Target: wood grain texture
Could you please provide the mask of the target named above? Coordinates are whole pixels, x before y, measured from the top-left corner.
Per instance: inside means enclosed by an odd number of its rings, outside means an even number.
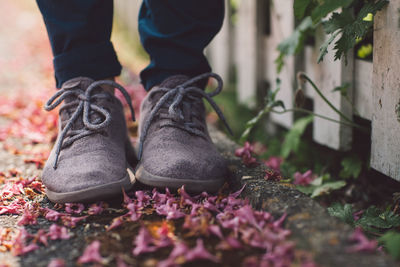
[[[239,102],[247,105],[250,107],[254,107],[256,103],[257,81],[258,81],[257,72],[257,66],[259,62],[257,55],[258,46],[257,37],[258,30],[257,27],[257,0],[248,0],[244,1],[241,1],[238,9],[238,21],[236,29],[236,60],[238,84],[237,85]]]
[[[314,47],[306,47],[304,57],[304,65],[305,71],[315,83],[327,99],[339,110],[348,117],[352,118],[352,111],[351,104],[338,92],[332,92],[333,89],[346,83],[350,84],[348,91],[349,98],[352,99],[353,91],[354,67],[353,54],[349,52],[347,65],[342,61],[334,61],[334,52],[330,48],[329,52],[321,63],[317,64],[317,60],[319,53],[319,48],[327,37],[323,32],[321,27],[317,32],[316,43]],[[348,150],[351,148],[352,134],[352,128],[344,125],[333,122],[317,117],[315,117],[313,125],[313,137],[316,142],[336,150]],[[312,98],[314,105],[314,113],[322,115],[340,121],[345,121],[336,112],[332,110],[316,92],[312,89],[310,85],[305,86],[307,96]]]
[[[276,80],[278,77],[281,81],[281,89],[277,95],[277,99],[281,99],[287,108],[293,108],[293,100],[295,88],[295,60],[294,56],[288,56],[285,60],[285,65],[280,74],[277,74],[275,61],[279,55],[277,48],[280,42],[281,42],[293,33],[295,26],[293,8],[293,0],[273,0],[271,6],[271,34],[265,38],[265,63],[266,75],[265,79],[269,82],[272,90],[276,90]],[[289,129],[293,125],[293,113],[287,113],[282,115],[271,114],[271,120]]]
[[[373,105],[372,128],[372,143],[371,166],[375,169],[395,179],[400,181],[400,123],[398,120],[395,109],[400,100],[400,40],[399,17],[400,0],[392,0],[385,9],[377,14],[375,18],[374,33],[374,50],[373,81]]]

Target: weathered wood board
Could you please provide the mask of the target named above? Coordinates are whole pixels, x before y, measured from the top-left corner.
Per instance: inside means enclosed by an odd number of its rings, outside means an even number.
[[[286,108],[292,108],[293,104],[294,90],[295,92],[295,60],[294,56],[290,56],[285,59],[285,64],[280,74],[277,74],[277,70],[275,62],[279,55],[277,48],[280,43],[292,34],[295,27],[293,8],[293,0],[272,0],[270,9],[271,11],[271,30],[270,35],[265,38],[265,59],[266,79],[269,83],[272,90],[276,90],[276,80],[278,77],[281,81],[281,85],[279,93],[277,95],[277,99],[281,99],[284,103]],[[271,119],[282,126],[289,128],[293,125],[293,113],[287,113],[282,115],[275,114],[271,114]]]
[[[400,123],[399,112],[396,113],[396,107],[399,107],[400,97],[400,40],[399,17],[400,0],[391,0],[388,5],[383,11],[378,13],[375,18],[374,32],[373,93],[372,140],[371,167],[395,179],[400,181]]]
[[[237,86],[239,102],[247,105],[250,107],[254,107],[256,103],[256,96],[259,77],[257,72],[259,60],[258,55],[259,43],[258,45],[257,12],[258,0],[247,0],[245,1],[241,1],[238,10],[238,21],[236,29],[236,47],[235,51],[236,57],[237,74],[238,82]]]
[[[332,51],[325,56],[323,61],[317,64],[319,52],[319,48],[325,40],[326,37],[321,28],[317,33],[315,48],[306,47],[304,55],[305,65],[304,63],[305,71],[318,87],[327,99],[339,110],[348,117],[352,118],[352,110],[350,102],[345,99],[339,92],[331,92],[334,88],[341,86],[347,83],[350,85],[347,92],[351,102],[353,94],[354,62],[352,52],[348,56],[348,62],[347,66],[343,61],[334,61],[334,54]],[[351,148],[352,134],[352,128],[344,125],[333,122],[317,117],[315,117],[313,125],[313,137],[316,142],[336,150],[347,150]],[[322,115],[338,121],[345,121],[336,112],[332,110],[322,98],[312,89],[310,85],[306,85],[306,95],[312,98],[314,105],[314,113]]]
[[[354,67],[355,74],[354,81],[354,104],[359,116],[365,119],[370,120],[372,119],[372,112],[373,108],[372,101],[372,91],[373,63],[371,62],[356,59]]]

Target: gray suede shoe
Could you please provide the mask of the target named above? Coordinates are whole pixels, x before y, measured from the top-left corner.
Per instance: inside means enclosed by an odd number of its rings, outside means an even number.
[[[59,203],[72,202],[86,202],[100,200],[122,193],[122,187],[126,190],[131,188],[135,180],[132,169],[137,162],[136,156],[129,139],[121,102],[111,94],[102,89],[101,85],[113,86],[124,94],[129,104],[131,99],[123,87],[112,81],[106,80],[96,82],[88,78],[78,77],[64,83],[62,88],[46,103],[45,109],[50,111],[64,101],[60,109],[59,132],[56,143],[51,152],[43,171],[42,180],[46,187],[46,194],[51,201]],[[132,106],[130,106],[133,119],[134,113]]]
[[[205,120],[205,110],[203,98],[208,100],[227,127],[230,130],[220,110],[211,98],[222,91],[222,80],[217,74],[207,73],[190,80],[185,76],[173,76],[166,80],[158,87],[153,88],[142,103],[139,127],[139,163],[135,173],[137,180],[146,185],[164,188],[177,189],[184,185],[186,190],[194,192],[204,191],[215,192],[222,186],[228,174],[227,164],[210,139]],[[197,83],[206,81],[210,76],[218,80],[218,87],[213,93],[207,93],[198,87]]]

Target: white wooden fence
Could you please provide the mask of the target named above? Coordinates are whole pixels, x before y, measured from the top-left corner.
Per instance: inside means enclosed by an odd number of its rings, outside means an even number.
[[[294,93],[297,87],[295,78],[298,71],[303,71],[308,74],[336,107],[350,118],[353,114],[351,106],[340,93],[331,93],[332,89],[347,82],[351,85],[348,91],[361,117],[372,121],[371,160],[371,167],[395,179],[400,181],[400,120],[395,110],[400,100],[400,39],[399,16],[400,0],[391,0],[388,6],[375,17],[373,62],[358,60],[349,55],[348,64],[333,60],[333,53],[329,53],[320,64],[316,64],[320,45],[325,38],[322,32],[317,35],[315,46],[306,46],[301,55],[287,58],[283,69],[278,76],[274,61],[278,56],[277,45],[292,33],[295,27],[295,21],[293,11],[293,0],[240,0],[237,12],[238,21],[234,26],[229,18],[231,9],[227,8],[224,25],[221,31],[211,44],[207,51],[214,72],[218,73],[227,81],[232,70],[236,70],[238,96],[240,101],[251,108],[255,107],[258,89],[267,83],[274,89],[276,77],[282,81],[278,98],[284,101],[286,107],[292,107]],[[336,150],[350,150],[352,142],[352,128],[315,117],[313,124],[313,137],[316,142]],[[136,26],[136,12],[141,1],[115,0],[117,12],[123,16],[128,24]],[[306,95],[313,100],[314,112],[341,121],[339,115],[332,111],[314,91],[306,87]],[[271,114],[271,121],[287,128],[292,126],[294,119],[292,112],[281,115]]]

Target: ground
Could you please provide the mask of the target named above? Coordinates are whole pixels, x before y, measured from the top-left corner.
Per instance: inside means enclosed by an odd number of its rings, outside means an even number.
[[[61,266],[72,266],[88,264],[110,266],[173,266],[179,264],[190,266],[282,266],[299,265],[303,266],[396,266],[395,262],[381,251],[357,245],[371,244],[361,235],[357,235],[353,241],[354,233],[351,227],[328,215],[325,209],[316,202],[298,191],[291,185],[266,180],[266,167],[261,165],[251,168],[244,166],[240,158],[234,155],[238,146],[215,128],[211,127],[212,138],[223,155],[227,158],[232,175],[224,189],[215,196],[204,194],[198,197],[188,196],[184,190],[170,193],[136,185],[133,191],[126,193],[125,197],[91,205],[85,204],[54,205],[45,197],[40,180],[41,169],[56,135],[57,112],[47,113],[43,111],[43,104],[55,90],[52,74],[51,51],[39,12],[32,2],[9,1],[2,4],[0,15],[2,24],[8,27],[0,27],[0,63],[3,67],[0,76],[0,188],[2,196],[0,203],[0,266]],[[133,96],[136,112],[145,92],[138,83],[135,68],[126,68],[121,81]],[[129,127],[134,141],[136,124],[130,122]]]

